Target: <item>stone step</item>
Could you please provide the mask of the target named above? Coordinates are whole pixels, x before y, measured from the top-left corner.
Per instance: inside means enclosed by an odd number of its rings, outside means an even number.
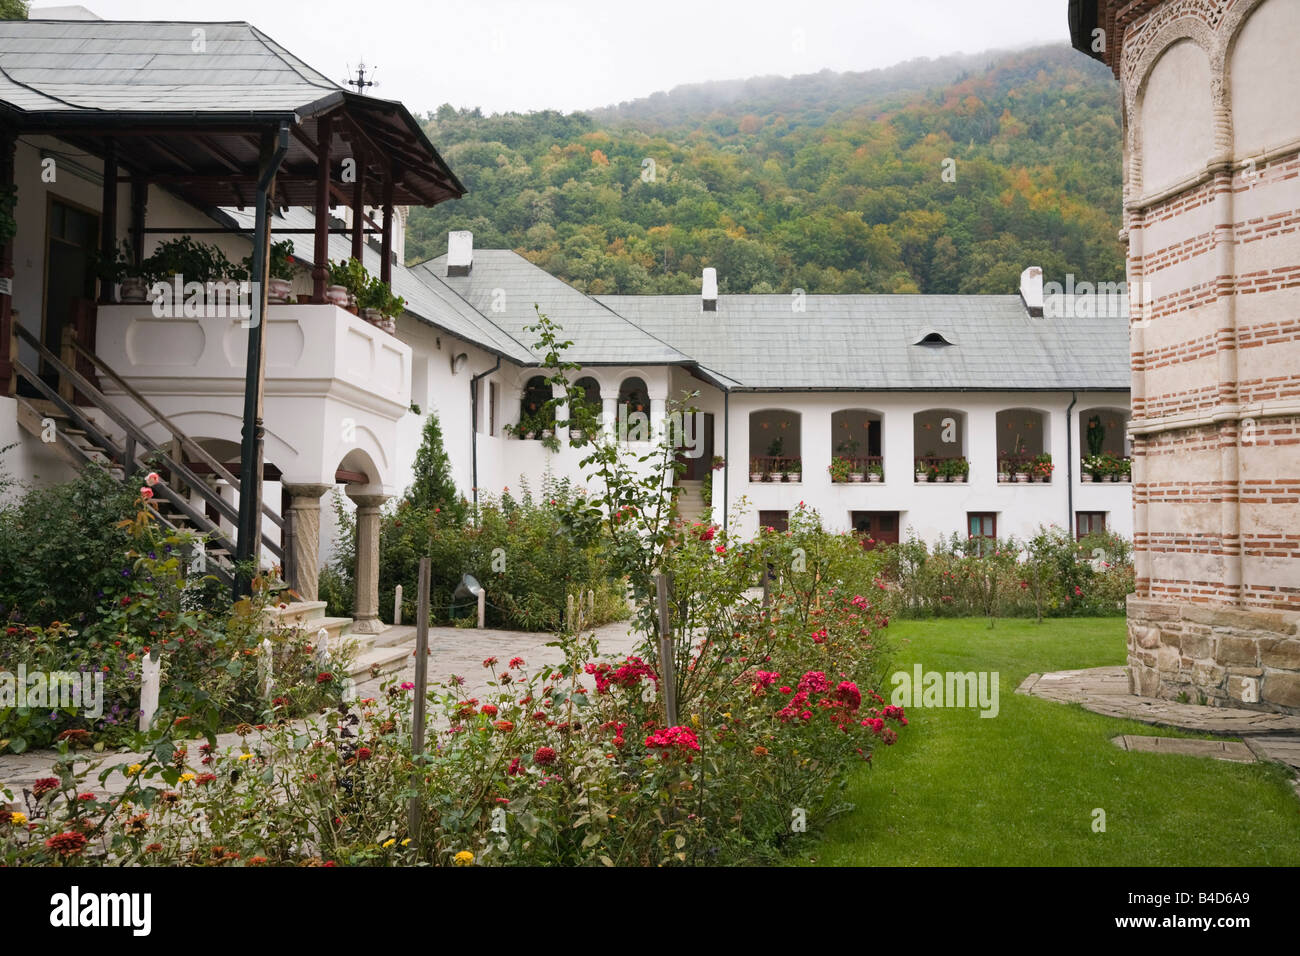
[[[1111,739],[1115,745],[1127,751],[1197,756],[1244,763],[1255,762],[1255,756],[1245,743],[1238,741],[1211,740],[1134,735],[1122,735]]]
[[[417,628],[413,625],[394,625],[379,634],[370,636],[375,647],[389,647],[410,642],[414,642]]]
[[[349,676],[361,680],[382,674],[392,673],[403,669],[414,650],[413,644],[401,644],[403,645],[380,647],[370,647],[358,655],[349,668]]]
[[[268,608],[267,615],[273,622],[288,626],[296,626],[304,630],[316,631],[322,626],[320,622],[326,619],[325,611],[328,603],[324,601],[302,601],[289,603],[284,607]]]

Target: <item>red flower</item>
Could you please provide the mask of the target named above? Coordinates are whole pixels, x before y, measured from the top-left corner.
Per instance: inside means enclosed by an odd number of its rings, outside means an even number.
[[[685,751],[699,751],[700,749],[696,736],[690,728],[682,726],[675,726],[654,732],[646,738],[645,745],[649,748],[674,749]]]
[[[509,667],[518,669],[524,666],[525,662],[523,658],[517,656],[511,658],[508,664]]]
[[[46,840],[45,847],[62,857],[66,858],[74,856],[82,852],[86,847],[88,840],[84,834],[68,831],[56,835]]]
[[[47,793],[58,789],[60,782],[57,777],[39,778],[33,783],[32,792],[38,798]]]
[[[488,657],[482,663],[483,668],[491,668],[496,664],[498,659],[495,657]]]
[[[333,681],[333,675],[329,672],[319,672],[316,678],[316,682],[319,684],[327,683]]]
[[[511,721],[505,720],[500,720],[493,723],[496,729],[504,733],[512,731],[515,725]]]
[[[204,786],[213,782],[216,780],[215,774],[209,773],[203,773],[198,776],[195,781],[196,785]]]
[[[498,713],[498,709],[495,705],[488,703],[490,704],[484,704],[480,709],[480,713],[490,716],[494,716]]]
[[[95,794],[92,792],[86,792],[78,795],[77,800],[81,802],[92,802],[96,800]]]
[[[540,746],[535,752],[533,756],[533,760],[536,765],[543,766],[548,766],[552,764],[556,761],[557,757],[556,751],[552,748],[547,746]]]
[[[512,760],[506,773],[511,776],[518,775],[523,770],[520,758],[516,757],[512,759]]]
[[[356,755],[358,761],[364,761],[369,759],[372,755],[370,748],[364,747],[357,748]]]
[[[844,681],[837,686],[835,693],[836,698],[846,703],[850,711],[857,710],[861,702],[861,693],[854,682]]]

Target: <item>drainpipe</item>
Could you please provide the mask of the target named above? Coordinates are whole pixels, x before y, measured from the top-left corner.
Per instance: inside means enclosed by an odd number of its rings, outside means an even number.
[[[724,461],[722,499],[722,526],[725,536],[728,526],[728,477],[731,466],[731,461],[729,451],[729,435],[730,431],[729,404],[730,390],[724,388],[724,450],[723,455]]]
[[[269,220],[269,190],[289,147],[290,132],[288,122],[281,122],[276,134],[265,133],[262,142],[262,164],[257,182],[251,277],[253,281],[252,322],[248,330],[245,391],[244,402],[237,543],[235,557],[237,562],[257,561],[260,554],[260,540],[264,443],[265,320],[267,297],[267,258],[270,239]],[[251,581],[245,571],[236,574],[235,595],[237,599],[251,593]]]
[[[472,459],[472,490],[475,513],[477,519],[478,491],[477,447],[478,397],[477,385],[479,380],[499,370],[501,366],[501,359],[499,355],[494,367],[472,377],[470,382],[471,398],[471,433]]]
[[[1072,444],[1073,432],[1072,413],[1077,401],[1077,392],[1072,391],[1072,400],[1067,409],[1066,417],[1067,445],[1066,475],[1067,481],[1067,521],[1066,528],[1073,537],[1075,532],[1073,513],[1073,488],[1072,469],[1073,457]]]

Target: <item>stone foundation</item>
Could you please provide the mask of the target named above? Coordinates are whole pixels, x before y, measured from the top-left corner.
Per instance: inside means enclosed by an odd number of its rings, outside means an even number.
[[[1151,600],[1130,596],[1128,600],[1128,655],[1130,692],[1142,696],[1295,715],[1300,715],[1300,612],[1274,611]]]

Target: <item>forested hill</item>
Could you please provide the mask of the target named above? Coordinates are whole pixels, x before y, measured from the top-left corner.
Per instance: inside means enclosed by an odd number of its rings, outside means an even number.
[[[1125,275],[1119,242],[1121,131],[1118,90],[1106,68],[1062,46],[911,62],[876,71],[701,84],[586,113],[546,113],[490,115],[445,106],[427,117],[427,131],[470,192],[461,200],[411,212],[407,257],[416,262],[444,252],[448,229],[471,229],[478,248],[514,248],[542,267],[592,293],[698,292],[701,267],[716,266],[723,292],[851,292],[1012,293],[1023,267],[1041,264],[1047,280],[1118,281]]]

